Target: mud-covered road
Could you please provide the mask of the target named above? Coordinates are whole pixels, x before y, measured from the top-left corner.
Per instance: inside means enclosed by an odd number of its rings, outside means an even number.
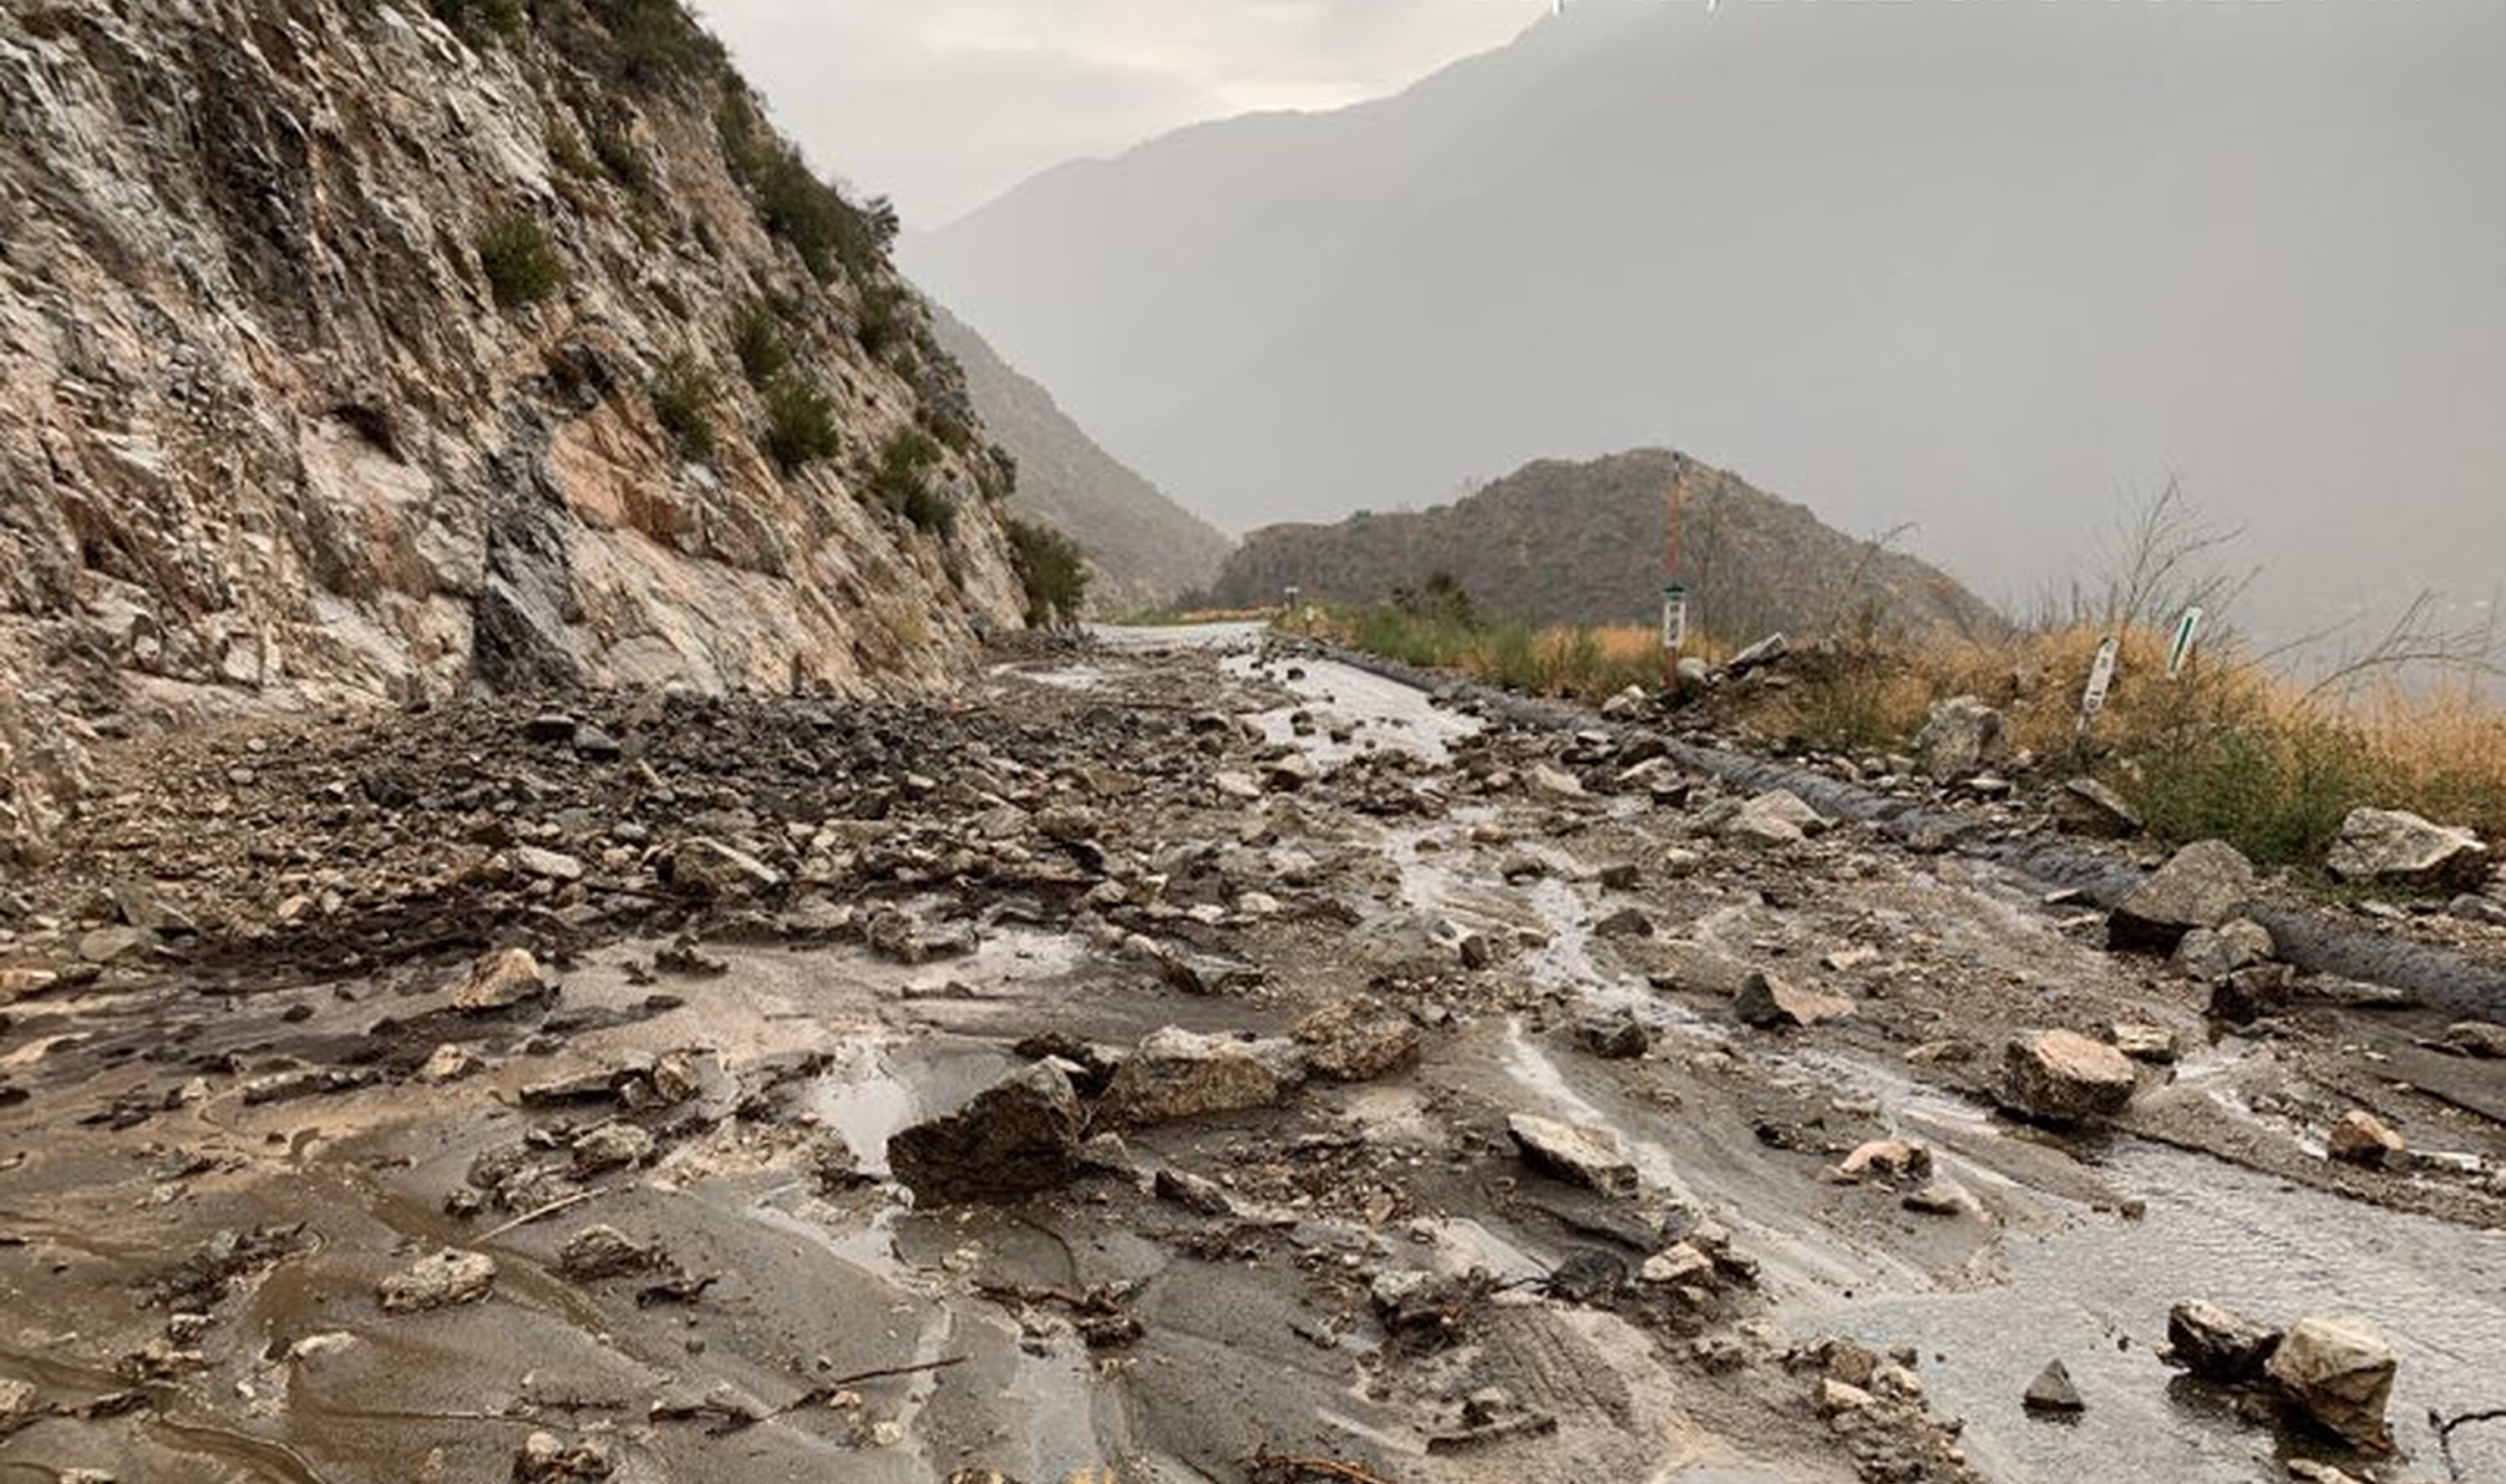
[[[2506,1406],[2506,1060],[2457,1013],[2303,973],[2225,1019],[2213,984],[2161,958],[2108,952],[2103,913],[1989,862],[1769,806],[1620,734],[1524,728],[1234,629],[1004,656],[946,706],[585,696],[329,718],[127,746],[55,860],[0,883],[0,1480],[1183,1482],[2181,1480],[2506,1479],[2506,1423],[2442,1424]],[[2398,1355],[2389,1451],[2353,1449],[2265,1391],[2199,1381],[2162,1360],[2170,1305],[2198,1298],[2280,1327],[2318,1313],[2363,1319]],[[2058,1028],[2131,1049],[2137,1085],[2121,1113],[2060,1126],[2005,1113],[2007,1043]],[[2403,1140],[2369,1162],[2326,1157],[2336,1124],[2364,1111]],[[2047,828],[2022,803],[1961,804],[1996,838]],[[2085,1409],[2030,1409],[2022,1396],[2058,1359]],[[2445,929],[2494,955],[2506,929]]]

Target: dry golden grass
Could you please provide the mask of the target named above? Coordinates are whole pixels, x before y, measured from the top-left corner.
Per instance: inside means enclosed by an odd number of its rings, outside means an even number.
[[[2422,693],[2388,686],[2342,698],[2311,694],[2227,645],[2214,646],[2172,682],[2165,677],[2166,635],[2141,627],[2126,631],[2108,702],[2086,738],[2078,726],[2079,701],[2104,631],[2075,624],[1987,642],[1941,635],[1921,642],[1844,639],[1800,651],[1781,672],[1783,684],[1730,692],[1722,701],[1732,719],[1772,739],[1853,754],[1908,751],[1936,700],[1971,694],[2002,710],[2014,751],[2030,754],[2047,773],[2094,772],[2131,796],[2163,839],[2225,838],[2267,863],[2318,859],[2353,806],[2398,807],[2506,838],[2506,717],[2469,686]],[[1320,631],[1362,649],[1533,693],[1599,700],[1631,684],[1654,688],[1662,678],[1658,633],[1644,626],[1542,629],[1384,609],[1326,614]]]

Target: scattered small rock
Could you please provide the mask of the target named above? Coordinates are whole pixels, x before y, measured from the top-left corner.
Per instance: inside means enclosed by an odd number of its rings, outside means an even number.
[[[1640,1184],[1638,1173],[1615,1132],[1597,1126],[1574,1124],[1527,1113],[1509,1115],[1507,1129],[1526,1162],[1557,1178],[1613,1197],[1636,1194]]]
[[[1945,780],[1962,777],[1999,760],[2006,753],[2006,725],[2002,714],[1974,695],[1959,695],[1932,702],[1925,724],[1915,738],[1915,748],[1934,779]]]
[[[2217,1305],[2200,1299],[2175,1304],[2169,1312],[2165,1359],[2202,1379],[2225,1384],[2239,1384],[2260,1379],[2266,1363],[2281,1340],[2281,1333]]]
[[[2014,1038],[2005,1048],[2003,1099],[2008,1106],[2026,1116],[2050,1122],[2073,1122],[2112,1115],[2128,1106],[2138,1080],[2131,1061],[2116,1048],[2063,1029]]]
[[[2327,1141],[2327,1152],[2333,1160],[2364,1167],[2377,1168],[2406,1151],[2406,1143],[2400,1135],[2372,1114],[2362,1110],[2351,1110],[2333,1126]]]
[[[2062,827],[2076,833],[2104,838],[2125,838],[2140,833],[2145,825],[2136,810],[2118,792],[2094,778],[2080,777],[2066,782],[2055,798],[2055,813]]]
[[[543,1003],[555,997],[555,989],[533,955],[521,948],[508,948],[483,956],[472,964],[462,983],[455,989],[450,1003],[454,1009],[469,1014],[488,1014]]]
[[[2312,1422],[2356,1447],[2378,1450],[2390,1446],[2384,1417],[2399,1362],[2392,1347],[2361,1320],[2311,1315],[2293,1325],[2272,1355],[2264,1369],[2271,1382]]]
[[[568,1445],[548,1432],[532,1432],[516,1454],[510,1477],[512,1484],[588,1484],[612,1478],[617,1466],[603,1443],[593,1439]]]
[[[2023,1403],[2030,1411],[2056,1414],[2076,1415],[2086,1410],[2086,1404],[2062,1361],[2058,1359],[2049,1362],[2030,1384],[2023,1395]]]
[[[390,1313],[414,1313],[466,1304],[485,1298],[491,1290],[498,1271],[494,1260],[486,1254],[447,1250],[417,1260],[410,1269],[382,1280],[377,1290],[382,1309]]]
[[[1853,1014],[1853,1002],[1840,997],[1798,989],[1761,971],[1750,971],[1741,981],[1734,999],[1734,1014],[1741,1023],[1763,1029],[1804,1029]]]
[[[1103,1113],[1118,1121],[1149,1125],[1277,1104],[1303,1079],[1304,1061],[1294,1043],[1281,1040],[1246,1041],[1167,1027],[1147,1036],[1113,1077],[1102,1105]]]
[[[1574,1038],[1588,1052],[1606,1060],[1624,1060],[1641,1058],[1651,1046],[1651,1035],[1644,1023],[1632,1010],[1622,1007],[1594,1011],[1578,1020]]]
[[[1409,1016],[1369,998],[1341,1001],[1306,1016],[1293,1030],[1292,1038],[1303,1049],[1306,1066],[1315,1075],[1334,1081],[1361,1081],[1382,1077],[1415,1063],[1421,1048],[1421,1034]]]
[[[886,1154],[893,1174],[923,1203],[941,1203],[1024,1194],[1055,1187],[1076,1176],[1084,1113],[1069,1078],[1053,1061],[1039,1061],[995,1082],[950,1113],[907,1127],[890,1138]]]
[[[583,1228],[564,1243],[558,1251],[557,1271],[578,1282],[590,1282],[651,1270],[661,1264],[661,1255],[657,1249],[636,1243],[606,1223]]]

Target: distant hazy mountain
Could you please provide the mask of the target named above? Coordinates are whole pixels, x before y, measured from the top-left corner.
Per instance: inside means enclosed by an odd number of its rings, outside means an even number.
[[[1017,457],[1020,475],[1013,507],[1060,530],[1084,547],[1094,574],[1090,590],[1091,612],[1115,615],[1164,603],[1185,589],[1205,585],[1230,548],[1228,538],[1170,501],[1153,485],[1105,452],[1056,405],[1051,393],[1003,361],[975,330],[934,305],[934,328],[941,346],[962,366],[976,408],[991,436]]]
[[[1922,546],[1998,599],[2024,601],[2089,562],[2120,491],[2155,489],[2171,473],[2224,521],[2241,524],[2278,612],[2425,585],[2488,594],[2506,529],[2506,6],[2476,0],[2392,5],[1723,4],[1578,0],[1506,49],[1457,64],[1394,98],[1327,114],[1255,116],[1172,133],[1112,161],[1065,165],[903,250],[911,268],[1055,392],[1106,445],[1222,528],[1427,502],[1528,459],[1667,442],[1711,448],[1852,530],[1918,522]]]
[[[1371,604],[1442,572],[1459,582],[1481,613],[1540,622],[1650,623],[1659,616],[1672,482],[1679,485],[1683,577],[1694,590],[1698,623],[1743,644],[1774,629],[1820,631],[1864,620],[1902,631],[1947,628],[1973,634],[1992,633],[2005,622],[1990,607],[1939,570],[1879,542],[1855,539],[1823,523],[1810,511],[1756,489],[1730,473],[1665,450],[1639,450],[1585,463],[1540,461],[1458,501],[1417,512],[1361,513],[1332,525],[1276,525],[1252,532],[1225,565],[1212,595],[1226,607],[1273,602],[1292,583],[1307,597]]]

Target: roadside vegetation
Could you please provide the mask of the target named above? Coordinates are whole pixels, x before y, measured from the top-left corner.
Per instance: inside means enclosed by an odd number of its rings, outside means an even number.
[[[2012,759],[2002,770],[2047,786],[2081,774],[2099,778],[2130,800],[2161,840],[2225,839],[2263,864],[2319,863],[2353,807],[2400,808],[2506,840],[2506,714],[2484,688],[2498,675],[2496,635],[2486,627],[2446,630],[2428,600],[2308,674],[2287,652],[2259,652],[2218,619],[2243,584],[2210,566],[2230,538],[2204,528],[2173,487],[2127,519],[2113,575],[2084,584],[2008,634],[1884,635],[1864,624],[1791,638],[1791,655],[1763,675],[1702,692],[1702,715],[1784,750],[1837,753],[1858,760],[1910,754],[1934,702],[1972,695],[2002,711]],[[1663,678],[1658,637],[1649,627],[1538,627],[1481,616],[1454,583],[1433,581],[1376,608],[1303,610],[1278,621],[1393,659],[1461,673],[1509,689],[1597,703],[1631,685],[1657,690]],[[2102,641],[2120,638],[2120,665],[2105,706],[2084,736],[2079,701]],[[2191,663],[2172,681],[2165,673],[2175,617],[2195,604],[2213,617]],[[1712,661],[1759,634],[1693,635],[1687,654]]]

